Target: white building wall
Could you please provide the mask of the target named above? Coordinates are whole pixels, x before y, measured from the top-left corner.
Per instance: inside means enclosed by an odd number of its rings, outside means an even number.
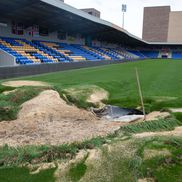
[[[0,49],[0,66],[12,66],[16,65],[15,58],[11,55],[4,51]]]
[[[168,42],[182,42],[182,22],[181,24],[182,20],[182,11],[173,11],[175,12],[170,12],[169,24],[168,37]]]

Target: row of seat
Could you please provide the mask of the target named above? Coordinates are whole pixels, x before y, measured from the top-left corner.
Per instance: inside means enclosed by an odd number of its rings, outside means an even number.
[[[70,62],[74,61],[74,62],[90,60],[89,61],[101,60],[99,61],[106,60],[117,60],[126,59],[147,58],[157,58],[159,54],[159,51],[151,51],[127,50],[123,48],[119,47],[115,48],[109,48],[86,46],[75,44],[70,44],[57,42],[39,41],[38,40],[30,41],[23,39],[12,38],[0,37],[0,48],[12,55],[16,58],[16,64],[34,64],[49,63],[66,62]],[[174,58],[182,58],[182,54],[177,52],[172,54]]]
[[[175,59],[182,59],[182,52],[180,51],[173,51],[172,54],[172,58]]]
[[[59,62],[60,60],[59,58],[55,57],[52,55],[47,54],[46,52],[38,48],[37,47],[33,42],[23,39],[5,38],[0,38],[0,48],[12,55],[16,58],[16,63],[19,64],[33,64],[48,63],[52,63]]]
[[[2,37],[4,38],[0,38],[0,44],[1,48],[11,54],[16,58],[16,62],[19,64],[31,64],[50,63],[61,62],[80,61],[91,60],[89,61],[100,60],[115,60],[124,58],[126,57],[121,54],[113,49],[105,48],[91,47],[73,44],[69,44],[57,42],[39,41],[37,40],[33,41],[29,41],[25,39],[6,38]]]
[[[70,45],[65,43],[47,42],[36,41],[38,45],[45,49],[45,50],[54,51],[54,52],[59,54],[65,57],[67,60],[72,61],[77,61],[94,60],[104,60],[103,57],[100,56],[90,51],[89,51],[83,47],[84,46],[71,44]]]

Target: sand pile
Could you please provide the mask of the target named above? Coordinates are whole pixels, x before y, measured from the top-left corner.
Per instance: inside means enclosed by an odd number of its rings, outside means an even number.
[[[23,104],[21,109],[18,115],[18,119],[13,121],[6,121],[0,122],[0,145],[9,144],[7,145],[15,146],[19,145],[48,144],[55,145],[69,142],[78,141],[100,135],[104,135],[117,129],[123,124],[121,123],[111,123],[107,121],[99,120],[91,113],[89,112],[67,104],[64,100],[60,98],[59,94],[55,91],[51,90],[44,91],[38,96],[27,102]]]

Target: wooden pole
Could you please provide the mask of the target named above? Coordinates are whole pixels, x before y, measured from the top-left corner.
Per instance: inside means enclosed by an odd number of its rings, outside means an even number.
[[[141,88],[140,80],[138,72],[138,70],[139,69],[135,68],[137,81],[139,93],[141,101],[141,103],[143,111],[144,117],[144,122],[146,119],[146,115],[144,103],[143,96]]]

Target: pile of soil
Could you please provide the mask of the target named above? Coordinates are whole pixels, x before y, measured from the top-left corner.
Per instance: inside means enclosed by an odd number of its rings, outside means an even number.
[[[64,100],[60,98],[59,94],[55,91],[51,90],[44,91],[38,96],[27,102],[23,104],[18,116],[17,120],[11,121],[6,121],[0,122],[0,146],[7,144],[11,146],[34,145],[39,145],[48,144],[55,145],[77,141],[81,141],[87,139],[97,136],[103,136],[118,129],[123,124],[121,123],[110,122],[102,120],[97,119],[93,113],[80,109],[72,105],[68,105]]]

